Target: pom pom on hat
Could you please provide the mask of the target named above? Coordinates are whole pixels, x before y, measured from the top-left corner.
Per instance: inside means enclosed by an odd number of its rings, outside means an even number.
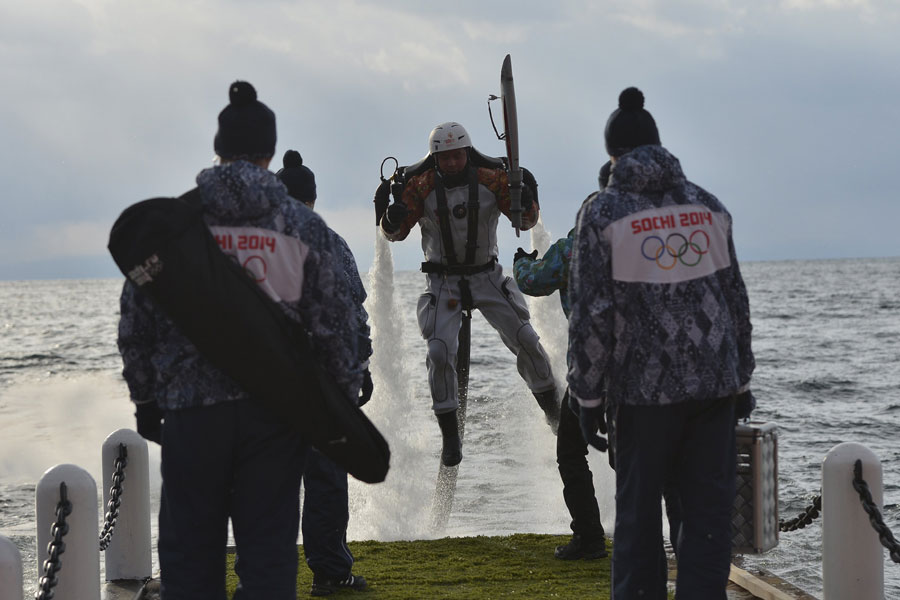
[[[218,129],[214,141],[214,148],[217,155],[226,160],[271,158],[274,154],[276,141],[275,115],[268,107],[257,99],[257,92],[249,82],[235,81],[229,88],[229,104],[218,115]]]
[[[301,202],[312,204],[317,199],[316,186],[314,173],[308,167],[304,166],[302,156],[295,150],[287,150],[283,157],[283,167],[275,174],[287,188],[290,195]]]
[[[642,92],[638,88],[630,87],[621,92],[619,98],[619,108],[625,110],[634,110],[643,109],[645,100]]]
[[[637,87],[628,87],[619,94],[619,107],[610,116],[605,127],[605,140],[607,152],[610,156],[617,157],[639,146],[648,145],[660,145],[660,140],[656,124],[651,114],[643,108],[645,99],[643,94]]]

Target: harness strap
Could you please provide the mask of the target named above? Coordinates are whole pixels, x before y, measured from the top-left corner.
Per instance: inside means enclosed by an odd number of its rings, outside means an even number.
[[[439,223],[444,250],[444,254],[448,265],[456,265],[457,262],[449,219],[449,211],[446,193],[442,178],[439,172],[435,168],[434,175],[434,186],[437,204],[436,211]]]
[[[458,281],[459,289],[460,289],[461,303],[462,310],[466,311],[470,311],[474,308],[474,304],[468,279],[462,278]]]
[[[431,262],[425,262],[421,263],[421,272],[428,274],[455,275],[465,276],[466,275],[472,275],[491,270],[497,262],[496,257],[490,261],[481,265],[447,265]]]
[[[465,263],[470,265],[474,262],[478,244],[479,197],[478,182],[478,168],[470,165],[469,170],[469,190],[467,206],[467,215],[468,219],[467,226],[466,252]]]

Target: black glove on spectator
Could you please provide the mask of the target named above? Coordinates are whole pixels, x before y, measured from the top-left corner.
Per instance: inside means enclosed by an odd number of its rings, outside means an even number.
[[[538,252],[539,251],[535,250],[530,253],[526,252],[523,248],[519,247],[516,252],[514,256],[514,264],[520,259],[526,257],[530,258],[532,260],[536,260]]]
[[[735,402],[735,416],[736,420],[741,420],[749,418],[751,413],[756,408],[756,401],[751,391],[749,390],[737,395]]]
[[[373,392],[373,383],[370,371],[368,368],[364,370],[363,377],[363,381],[358,402],[358,406],[362,407],[364,405],[370,400]]]
[[[585,442],[602,452],[606,452],[609,446],[607,440],[597,434],[598,429],[603,434],[607,433],[606,412],[605,402],[595,407],[585,407],[580,405],[575,397],[570,395],[569,398],[569,408],[578,415],[581,432]]]
[[[151,401],[140,404],[136,404],[136,410],[135,414],[138,433],[147,440],[161,444],[162,424],[164,414],[155,401]]]

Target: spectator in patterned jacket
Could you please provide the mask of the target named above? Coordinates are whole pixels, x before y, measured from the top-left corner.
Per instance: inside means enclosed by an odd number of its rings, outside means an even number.
[[[666,599],[667,568],[661,530],[661,492],[669,480],[683,515],[677,549],[677,597],[724,600],[730,565],[732,507],[735,491],[735,419],[753,409],[750,381],[754,368],[749,303],[733,244],[731,216],[719,200],[685,178],[678,160],[661,146],[656,125],[638,88],[627,88],[619,96],[619,108],[612,113],[605,128],[606,149],[614,165],[608,187],[580,208],[570,274],[569,387],[580,408],[582,430],[589,442],[598,447],[606,443],[596,432],[606,433],[605,402],[615,410],[616,518],[613,551],[612,584],[614,598]]]
[[[304,497],[301,522],[304,552],[307,565],[313,573],[311,596],[326,596],[342,589],[362,590],[367,587],[366,578],[351,573],[355,558],[346,543],[346,533],[349,520],[348,475],[346,471],[316,449],[311,447],[303,475]],[[373,387],[368,365],[372,350],[367,313],[363,305],[367,295],[361,280],[355,259],[345,240],[329,227],[335,246],[339,250],[344,273],[347,279],[356,311],[359,360],[364,376],[359,403],[360,407],[371,398]],[[303,162],[302,156],[296,150],[288,150],[283,157],[283,167],[275,174],[285,185],[291,197],[314,209],[317,197],[314,173]]]
[[[235,598],[296,600],[299,491],[308,445],[301,434],[253,400],[228,374],[211,364],[160,309],[132,283],[126,282],[122,293],[118,343],[124,365],[123,374],[136,407],[138,433],[162,445],[162,485],[158,544],[162,598],[169,600],[224,599],[225,553],[230,518],[237,548],[235,570],[241,580]],[[348,401],[356,402],[363,377],[358,355],[354,304],[340,262],[340,252],[321,217],[288,197],[285,187],[267,168],[274,153],[276,139],[275,114],[259,100],[251,84],[237,81],[229,89],[230,103],[219,114],[214,146],[220,165],[201,171],[196,180],[202,216],[226,253],[236,258],[290,319],[303,324],[324,368],[342,389]],[[265,240],[263,244],[240,244],[240,239]]]
[[[459,123],[448,122],[435,127],[429,138],[429,157],[433,166],[406,183],[401,200],[389,206],[381,222],[382,231],[389,241],[403,241],[418,222],[422,232],[422,245],[426,260],[421,267],[427,278],[426,291],[418,300],[418,321],[422,334],[428,343],[426,363],[434,410],[443,436],[441,460],[445,466],[455,466],[463,459],[456,415],[459,402],[457,376],[455,371],[462,311],[477,308],[498,332],[503,342],[517,358],[518,371],[535,397],[553,431],[558,427],[559,403],[549,360],[530,321],[530,315],[524,297],[503,275],[502,268],[498,263],[497,228],[500,215],[510,217],[510,197],[506,172],[501,168],[485,168],[473,164],[474,148],[467,132]],[[522,194],[522,229],[527,230],[536,225],[539,209],[536,199],[536,184],[526,185]],[[387,198],[389,182],[383,182],[376,193],[376,203]]]
[[[588,446],[580,431],[577,414],[569,408],[569,394],[567,389],[563,396],[557,439],[556,454],[558,468],[563,485],[563,497],[572,519],[570,525],[573,535],[569,543],[556,547],[555,556],[563,560],[594,559],[608,556],[605,544],[605,533],[601,520],[593,482],[593,475],[587,462]],[[570,307],[568,288],[569,269],[574,237],[574,228],[566,236],[558,240],[538,259],[536,250],[528,254],[520,247],[515,254],[513,270],[517,285],[524,294],[532,296],[549,296],[558,290],[564,314],[569,317]],[[601,170],[600,181],[602,190],[609,175],[609,162]]]

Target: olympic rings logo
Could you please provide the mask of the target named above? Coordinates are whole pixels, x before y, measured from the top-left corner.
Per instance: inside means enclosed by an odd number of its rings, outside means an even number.
[[[664,239],[656,235],[647,236],[642,243],[641,251],[644,258],[651,261],[655,261],[658,267],[664,270],[672,270],[680,261],[684,266],[693,267],[700,263],[704,255],[709,252],[710,240],[709,235],[704,231],[700,229],[693,231],[688,238],[679,233],[671,233]],[[701,249],[701,242],[700,238],[695,239],[699,234],[705,238],[704,245]],[[675,246],[671,242],[676,239]]]

